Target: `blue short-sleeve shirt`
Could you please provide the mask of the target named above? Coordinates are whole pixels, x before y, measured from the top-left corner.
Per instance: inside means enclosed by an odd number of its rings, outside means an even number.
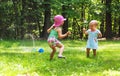
[[[91,31],[91,29],[88,29],[87,31],[88,35],[87,46],[87,48],[92,49],[97,49],[98,47],[98,42],[97,38],[99,33],[101,33],[97,28],[96,31]]]

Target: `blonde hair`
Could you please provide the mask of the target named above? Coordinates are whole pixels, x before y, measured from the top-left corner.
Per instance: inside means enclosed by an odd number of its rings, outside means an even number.
[[[90,21],[89,25],[94,24],[97,26],[98,26],[98,21],[97,20],[94,20]]]

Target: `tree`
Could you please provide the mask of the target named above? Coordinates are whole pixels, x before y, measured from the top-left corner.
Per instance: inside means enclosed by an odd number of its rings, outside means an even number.
[[[119,38],[120,36],[120,18],[119,16],[119,20],[118,23],[119,21],[119,26],[118,31],[119,29],[118,34]]]
[[[102,12],[100,14],[101,18],[100,22],[101,20],[100,29],[100,30],[103,35],[104,38],[104,33],[105,29],[104,31],[105,23],[104,25],[105,21],[105,15],[104,8],[101,9]],[[103,0],[101,0],[101,2],[104,6],[105,1]]]
[[[34,34],[37,38],[40,37],[46,39],[48,35],[47,32],[47,30],[50,26],[52,21],[53,24],[53,17],[58,14],[62,14],[67,19],[64,24],[62,32],[65,33],[69,30],[72,31],[72,34],[70,38],[72,38],[76,39],[81,38],[81,40],[83,36],[82,29],[84,27],[88,28],[89,22],[90,21],[94,19],[98,20],[101,24],[100,25],[100,29],[103,35],[109,39],[110,39],[115,36],[116,37],[120,36],[120,13],[119,15],[120,7],[120,0],[0,0],[0,36],[1,38],[14,39],[23,39],[24,35],[27,33],[29,33]]]
[[[63,17],[67,19],[64,23],[62,31],[63,35],[64,34],[68,31],[68,20],[66,11],[66,7],[67,8],[69,7],[67,5],[63,5],[62,8],[62,13]]]
[[[112,0],[106,0],[106,25],[105,29],[106,27],[105,36],[107,39],[111,39],[112,37],[112,19],[111,15],[112,17],[111,12],[111,4]]]
[[[50,26],[50,22],[51,14],[50,1],[51,0],[43,0],[45,1],[44,4],[45,11],[44,12],[44,24],[42,34],[42,38],[47,38],[48,36],[47,30]]]

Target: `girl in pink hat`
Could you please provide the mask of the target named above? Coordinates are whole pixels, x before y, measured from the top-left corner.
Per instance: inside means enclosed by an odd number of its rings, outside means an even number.
[[[64,23],[65,19],[66,20],[63,16],[59,15],[56,15],[54,18],[54,23],[47,31],[49,34],[50,32],[48,39],[48,43],[50,47],[52,50],[51,54],[50,55],[50,60],[52,60],[54,55],[56,51],[56,47],[60,48],[59,55],[58,53],[58,58],[64,58],[66,57],[62,55],[64,49],[64,45],[57,39],[60,38],[61,39],[66,37],[67,36],[71,34],[72,33],[68,31],[67,33],[63,34],[62,35],[62,31],[61,27]]]

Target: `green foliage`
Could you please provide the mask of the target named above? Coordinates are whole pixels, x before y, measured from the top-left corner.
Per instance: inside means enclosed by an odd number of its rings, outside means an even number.
[[[103,25],[102,27],[104,31],[106,31],[105,26],[106,21],[105,20],[106,16],[105,14],[107,9],[108,9],[105,5],[105,1],[107,0],[50,0],[49,2],[46,0],[1,0],[0,3],[0,32],[1,30],[0,37],[3,38],[20,39],[22,39],[22,35],[26,34],[27,33],[34,33],[35,31],[38,32],[37,35],[37,37],[40,37],[41,33],[43,30],[45,9],[48,9],[48,7],[45,7],[44,4],[50,4],[51,14],[51,25],[53,22],[53,18],[56,14],[60,14],[64,13],[66,14],[66,18],[68,18],[68,22],[69,26],[68,28],[72,28],[72,29],[73,32],[74,30],[74,29],[78,32],[81,31],[79,32],[83,31],[81,29],[77,30],[74,27],[73,29],[72,27],[74,23],[74,20],[72,19],[76,18],[77,23],[73,26],[76,26],[76,28],[82,28],[85,24],[85,27],[89,27],[88,26],[89,21],[95,19],[102,23],[99,25]],[[112,0],[111,6],[112,7],[108,10],[113,12],[111,12],[112,16],[112,29],[115,36],[119,36],[119,32],[118,32],[120,28],[119,27],[119,21],[120,17],[119,13],[120,9],[120,1],[118,0]],[[73,36],[77,37],[78,35],[77,39],[83,37],[78,36],[80,34],[76,34]],[[62,9],[63,6],[65,6],[65,10]],[[84,24],[85,21],[87,21],[88,22]],[[34,32],[32,31],[35,30]],[[115,20],[116,18],[116,22]]]

